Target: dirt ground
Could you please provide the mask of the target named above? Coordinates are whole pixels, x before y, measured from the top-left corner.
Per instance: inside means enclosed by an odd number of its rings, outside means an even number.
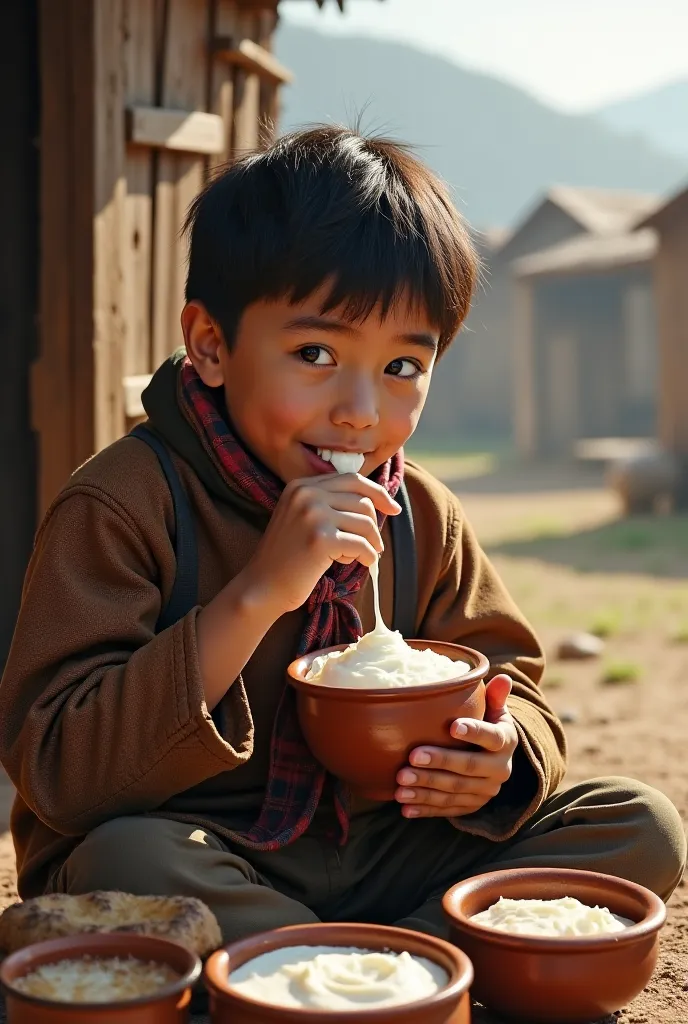
[[[591,662],[559,662],[551,656],[547,678],[549,696],[565,722],[570,745],[569,782],[602,775],[626,775],[646,781],[667,793],[688,823],[688,584],[688,518],[620,521],[613,496],[605,490],[600,469],[589,465],[524,467],[514,463],[499,466],[489,457],[436,457],[422,459],[457,491],[482,541],[518,603],[533,622],[551,653],[564,633],[581,629],[603,636],[607,647],[602,657]],[[688,1021],[688,885],[685,879],[671,900],[658,968],[646,992],[605,1024],[683,1024]],[[10,840],[0,834],[0,909],[14,898],[14,875]],[[10,790],[0,782],[0,833],[6,826]],[[476,1006],[474,1024],[501,1024],[501,1020]]]

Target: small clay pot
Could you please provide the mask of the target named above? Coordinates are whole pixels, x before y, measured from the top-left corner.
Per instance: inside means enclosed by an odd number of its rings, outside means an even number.
[[[453,721],[460,717],[482,719],[485,711],[485,678],[490,664],[484,655],[467,647],[438,641],[409,640],[408,645],[417,649],[428,649],[452,659],[466,662],[472,667],[454,679],[389,689],[335,687],[305,680],[314,658],[347,647],[342,645],[311,653],[294,661],[288,668],[288,681],[296,689],[298,714],[302,732],[314,756],[332,774],[349,785],[353,792],[371,800],[392,801],[397,787],[396,774],[407,763],[410,750],[421,744],[461,748],[467,744],[451,737],[449,730]]]
[[[188,1021],[191,988],[201,974],[201,961],[195,954],[179,944],[161,938],[128,933],[80,934],[30,945],[10,955],[0,966],[0,983],[5,995],[8,1024],[120,1024],[184,1024]],[[150,995],[139,999],[108,1003],[65,1003],[30,996],[14,989],[13,982],[43,965],[67,959],[77,959],[83,956],[96,958],[133,957],[147,962],[153,961],[168,965],[179,974],[179,979]]]
[[[211,1021],[215,1024],[351,1024],[355,1022],[374,1024],[470,1024],[470,1006],[469,989],[473,976],[472,966],[465,954],[443,940],[405,929],[367,924],[314,924],[277,929],[252,936],[213,953],[205,965],[204,979],[210,995]],[[385,1008],[368,1009],[360,1005],[355,1010],[337,1011],[282,1007],[258,1002],[232,989],[228,982],[231,971],[262,954],[286,947],[303,946],[333,946],[407,953],[432,960],[449,974],[449,983],[434,995],[416,1002]]]
[[[536,1023],[585,1024],[613,1013],[628,1004],[649,982],[656,964],[660,931],[666,919],[666,909],[660,897],[638,884],[605,874],[569,869],[530,868],[496,871],[470,878],[447,891],[442,904],[450,923],[451,937],[470,957],[475,969],[474,998],[503,1014]],[[571,896],[590,906],[606,907],[613,913],[636,923],[621,932],[593,937],[555,938],[508,934],[472,922],[471,917],[496,903],[500,896],[516,899],[554,899]]]

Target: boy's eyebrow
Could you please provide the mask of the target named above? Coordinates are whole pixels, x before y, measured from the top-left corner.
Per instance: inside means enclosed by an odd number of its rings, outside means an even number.
[[[424,332],[399,334],[395,340],[405,343],[408,343],[431,350],[434,354],[438,347],[438,339],[427,333]]]
[[[327,331],[340,334],[355,334],[355,327],[345,322],[321,316],[310,315],[293,318],[283,325],[285,330],[298,330]],[[412,344],[436,352],[438,345],[438,340],[429,333],[421,332],[412,332],[397,335],[395,339],[401,343]]]
[[[355,328],[347,323],[337,320],[330,319],[322,316],[309,315],[305,316],[297,317],[286,322],[284,325],[284,330],[300,330],[329,331],[333,333],[346,334],[355,333]]]

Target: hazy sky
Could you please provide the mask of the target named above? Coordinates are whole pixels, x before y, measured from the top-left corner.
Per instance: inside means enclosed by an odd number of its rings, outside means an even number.
[[[283,0],[279,7],[285,19],[334,32],[363,33],[404,40],[445,55],[465,66],[491,73],[521,86],[552,105],[571,111],[581,111],[688,76],[688,0],[383,0],[347,0],[348,11],[342,16],[333,0],[328,0],[324,9],[319,11],[314,0]]]

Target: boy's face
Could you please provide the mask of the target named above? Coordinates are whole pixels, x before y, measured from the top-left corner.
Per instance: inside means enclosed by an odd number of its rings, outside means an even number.
[[[349,451],[366,454],[361,473],[366,476],[395,453],[414,431],[425,401],[435,360],[439,334],[421,311],[412,311],[404,300],[391,310],[382,322],[377,309],[364,321],[351,325],[338,309],[321,316],[323,293],[316,293],[296,306],[286,300],[258,301],[245,309],[232,350],[227,348],[217,328],[202,306],[190,302],[181,317],[189,356],[203,381],[211,387],[223,386],[232,424],[253,454],[285,482],[334,470],[319,458],[317,449]]]

